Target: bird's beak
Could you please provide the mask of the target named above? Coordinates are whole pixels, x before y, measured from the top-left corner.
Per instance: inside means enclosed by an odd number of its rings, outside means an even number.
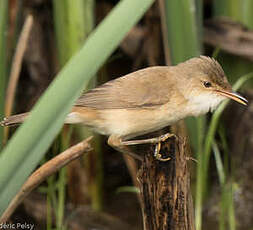
[[[216,90],[216,92],[217,92],[221,95],[231,99],[238,102],[239,103],[244,104],[242,105],[247,105],[248,103],[248,102],[245,98],[238,94],[234,92],[229,92],[221,90]]]

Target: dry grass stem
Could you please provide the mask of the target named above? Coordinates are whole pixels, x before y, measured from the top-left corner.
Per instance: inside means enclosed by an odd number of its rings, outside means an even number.
[[[169,67],[171,65],[171,61],[169,51],[168,33],[168,32],[166,24],[165,6],[165,4],[164,0],[159,0],[159,7],[160,13],[161,27],[163,40],[164,52],[166,63]]]
[[[6,94],[5,111],[5,116],[7,117],[11,115],[14,101],[17,84],[19,77],[23,58],[27,45],[29,36],[33,23],[33,17],[32,15],[28,15],[26,19],[19,38],[18,41],[11,68],[10,76],[9,81],[7,88]],[[9,127],[5,127],[4,132],[3,144],[4,143],[6,143],[8,136]]]
[[[123,157],[128,169],[130,175],[132,179],[133,185],[137,188],[139,187],[139,183],[137,179],[138,166],[135,159],[127,154],[123,154]],[[137,195],[140,202],[140,196],[138,192]]]
[[[30,192],[34,189],[47,178],[54,173],[66,165],[70,162],[76,159],[81,156],[84,152],[86,153],[91,150],[91,146],[90,146],[89,142],[92,138],[91,136],[83,141],[71,147],[55,157],[43,165],[32,174],[27,180],[11,202],[7,209],[5,211],[0,219],[0,223],[5,223],[9,218],[18,206]]]

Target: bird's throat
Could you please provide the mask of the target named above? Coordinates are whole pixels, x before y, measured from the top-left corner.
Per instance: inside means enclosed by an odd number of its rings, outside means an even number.
[[[207,113],[207,112],[215,110],[217,107],[225,98],[222,96],[217,95],[213,94],[203,94],[198,96],[197,96],[190,100],[187,106],[188,113],[193,116],[198,116]]]

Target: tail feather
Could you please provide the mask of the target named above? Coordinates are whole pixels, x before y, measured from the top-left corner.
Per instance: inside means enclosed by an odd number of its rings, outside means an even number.
[[[29,113],[27,112],[28,113],[24,113],[15,115],[5,118],[1,121],[0,120],[0,125],[3,126],[9,126],[16,125],[20,123],[23,123],[26,118],[28,117]]]

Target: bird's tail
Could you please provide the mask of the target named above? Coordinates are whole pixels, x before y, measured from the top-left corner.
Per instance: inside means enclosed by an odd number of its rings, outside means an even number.
[[[3,126],[9,126],[16,125],[20,123],[23,123],[26,118],[28,117],[29,113],[27,113],[29,112],[25,113],[9,116],[11,117],[4,118],[1,122],[0,120],[0,125]]]
[[[23,113],[4,118],[1,122],[0,120],[0,126],[14,126],[24,122],[29,115],[31,113],[27,112],[25,113]],[[79,113],[73,110],[73,111],[68,114],[66,118],[64,123],[67,124],[71,124],[82,123],[83,121],[82,115],[81,117],[79,114]],[[88,114],[89,116],[89,113]]]
[[[91,121],[96,120],[97,112],[92,109],[88,109],[76,107],[74,106],[72,110],[67,116],[65,119],[64,123],[67,124],[71,124],[84,123],[89,125]],[[24,122],[29,115],[31,113],[27,112],[25,113],[23,113],[4,118],[1,122],[0,120],[0,126],[12,126],[17,125]]]

